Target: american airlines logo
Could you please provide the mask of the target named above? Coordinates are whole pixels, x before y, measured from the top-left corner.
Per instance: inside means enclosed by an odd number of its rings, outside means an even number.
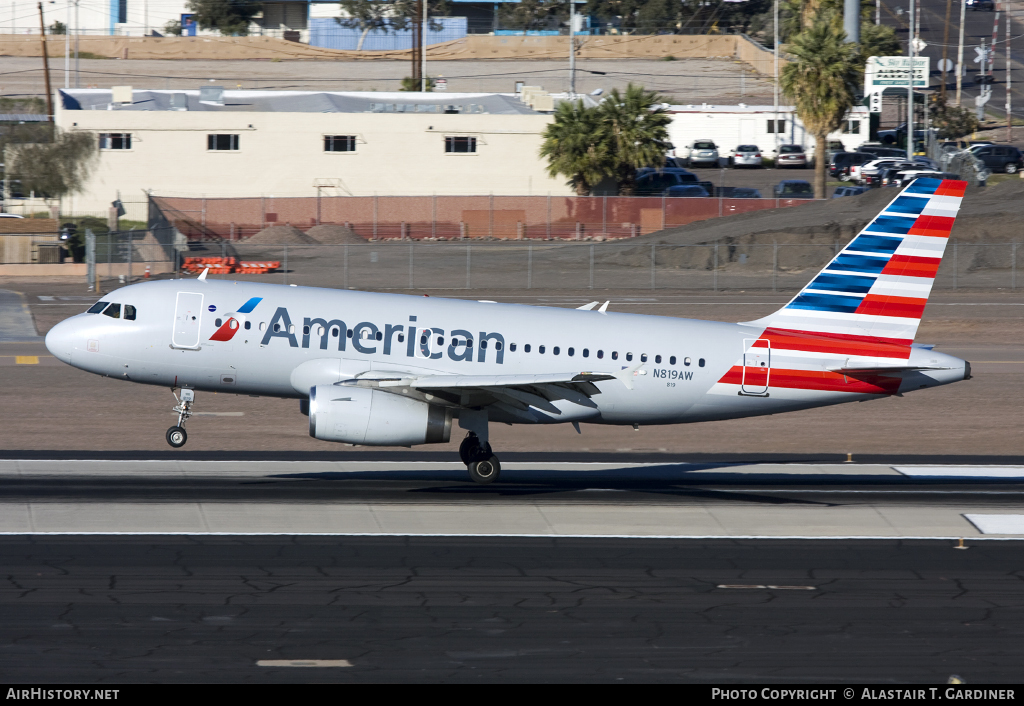
[[[218,328],[210,338],[211,341],[218,341],[223,342],[231,340],[241,325],[245,320],[245,315],[251,313],[262,300],[259,296],[248,299],[236,312],[230,312],[224,315],[226,319],[222,325]],[[211,305],[209,309],[212,313],[217,308]]]

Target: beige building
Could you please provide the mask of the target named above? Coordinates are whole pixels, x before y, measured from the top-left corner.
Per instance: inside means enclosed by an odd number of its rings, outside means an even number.
[[[380,93],[224,91],[212,86],[198,91],[137,90],[116,88],[59,90],[55,122],[63,130],[88,130],[96,134],[101,153],[84,192],[65,202],[63,212],[106,214],[112,200],[137,201],[146,195],[234,197],[338,195],[516,195],[571,194],[563,178],[551,179],[539,154],[543,130],[552,119],[550,95],[526,96],[540,111],[509,94]]]

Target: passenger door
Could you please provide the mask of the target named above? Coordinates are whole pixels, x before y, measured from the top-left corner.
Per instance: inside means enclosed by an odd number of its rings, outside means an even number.
[[[741,391],[745,394],[767,396],[770,374],[771,352],[769,339],[744,339],[743,370],[741,385]]]
[[[195,349],[199,347],[201,321],[203,306],[203,293],[178,292],[177,296],[172,336],[172,346],[178,348]]]

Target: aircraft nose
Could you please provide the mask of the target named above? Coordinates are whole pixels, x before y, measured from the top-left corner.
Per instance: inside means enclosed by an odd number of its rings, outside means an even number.
[[[64,321],[57,324],[46,334],[44,342],[46,347],[50,353],[60,360],[66,363],[71,364],[75,338],[75,325],[69,321]]]

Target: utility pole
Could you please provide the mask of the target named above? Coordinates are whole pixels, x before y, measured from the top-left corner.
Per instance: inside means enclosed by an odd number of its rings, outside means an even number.
[[[962,78],[964,70],[963,63],[964,41],[965,22],[966,0],[959,0],[961,7],[959,32],[958,55],[956,70],[957,74],[956,81],[956,104],[959,108],[961,104]]]
[[[908,51],[910,66],[908,85],[908,101],[906,149],[908,159],[913,159],[914,151],[914,92],[913,88],[915,71],[915,53],[916,25],[915,21],[916,11],[916,0],[910,0],[910,10],[909,15],[910,25],[908,35]]]
[[[428,88],[428,79],[426,65],[426,37],[428,22],[428,0],[422,0],[422,21],[421,26],[422,30],[421,49],[421,92],[427,92]]]
[[[569,99],[574,101],[576,94],[575,71],[575,4],[574,0],[569,0],[569,72],[570,76],[569,89]]]
[[[65,27],[65,50],[64,73],[64,88],[67,89],[70,87],[70,37],[71,15],[71,4],[66,5],[66,17],[67,21]]]
[[[1007,13],[1005,25],[1006,51],[1006,101],[1005,108],[1007,120],[1007,130],[1006,143],[1012,142],[1012,104],[1011,81],[1011,23],[1007,7],[1006,9]]]
[[[47,98],[47,104],[48,117],[51,123],[54,119],[53,98],[50,77],[46,39],[44,18],[42,4],[40,0],[38,7],[40,23],[43,59],[44,65],[45,86]]]
[[[779,79],[779,44],[780,40],[779,23],[779,0],[774,0],[774,16],[773,23],[774,29],[773,50],[774,72],[774,84],[773,99],[774,113],[773,132],[775,140],[775,152],[776,168],[778,165],[778,160],[779,156],[778,152],[780,143],[779,136],[779,92],[780,88]],[[825,156],[816,155],[816,158],[822,158]]]
[[[424,0],[418,0],[412,20],[411,54],[412,66],[412,81],[422,92],[422,84],[420,55],[422,39],[422,20],[421,5]]]
[[[941,98],[944,104],[946,98],[947,84],[947,72],[946,65],[948,53],[949,33],[949,26],[952,4],[952,0],[946,0],[946,5],[945,22],[941,66],[941,88],[940,92]]]
[[[881,0],[876,0],[875,5],[875,25],[880,25],[880,8]]]

